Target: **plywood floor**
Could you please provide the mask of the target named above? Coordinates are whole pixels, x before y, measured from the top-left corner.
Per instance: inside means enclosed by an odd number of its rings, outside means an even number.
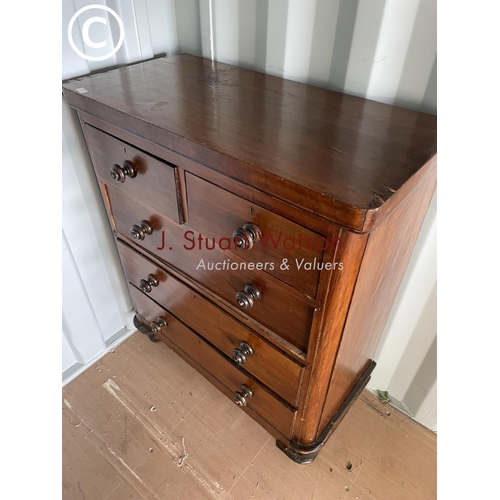
[[[138,332],[63,389],[63,500],[212,499],[268,499],[423,500],[436,498],[436,436],[394,409],[381,404],[371,393],[365,391],[312,465],[302,466],[295,464],[279,451],[270,435],[162,343],[154,344]]]

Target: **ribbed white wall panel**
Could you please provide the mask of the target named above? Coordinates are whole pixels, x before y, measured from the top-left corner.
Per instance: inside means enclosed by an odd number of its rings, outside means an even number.
[[[63,134],[62,138],[63,154],[63,332],[63,383],[66,383],[106,352],[108,348],[132,332],[132,306],[95,176],[75,112],[63,100],[62,111]],[[164,53],[172,53],[177,47],[176,19],[174,2],[167,0],[126,0],[102,2],[67,1],[63,2],[63,79],[78,77],[110,67],[140,61]],[[79,9],[91,4],[105,5],[115,11],[123,21],[125,36],[123,45],[115,55],[104,61],[87,61],[71,49],[66,31],[71,18]],[[93,16],[107,17],[107,24],[93,23],[88,35],[95,41],[107,40],[110,46],[119,39],[118,25],[112,16],[101,10],[92,9],[79,15],[72,32],[75,44],[86,55],[102,55],[102,50],[91,48],[84,44],[81,31],[86,20]]]

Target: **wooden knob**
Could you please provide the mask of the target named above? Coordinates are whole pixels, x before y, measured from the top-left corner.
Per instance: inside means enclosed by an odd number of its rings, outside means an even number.
[[[238,228],[234,230],[232,237],[238,249],[251,249],[256,241],[259,241],[261,237],[261,232],[257,226],[251,223],[245,223],[242,228]]]
[[[259,301],[261,298],[261,294],[259,290],[252,285],[246,285],[243,291],[238,291],[236,294],[236,301],[239,306],[243,309],[250,309],[254,306],[254,301]]]
[[[239,406],[246,406],[247,404],[247,399],[251,398],[253,396],[253,392],[250,388],[243,384],[241,387],[241,392],[234,392],[234,396],[233,398],[235,403]]]
[[[241,365],[247,363],[247,358],[253,355],[254,351],[252,347],[245,342],[241,342],[239,348],[233,349],[232,354],[232,359],[237,363]]]
[[[139,225],[133,225],[131,229],[131,235],[134,239],[139,240],[144,240],[146,235],[150,235],[153,233],[153,229],[148,221],[143,220]]]
[[[155,276],[151,274],[149,274],[146,279],[141,279],[139,283],[139,287],[142,291],[146,293],[150,293],[152,291],[152,287],[157,287],[159,284],[159,282]]]
[[[111,177],[116,181],[121,183],[125,182],[127,176],[131,178],[136,178],[137,172],[130,161],[127,160],[123,162],[121,168],[118,164],[114,164],[111,169]]]
[[[156,321],[151,322],[151,331],[155,334],[160,333],[162,329],[168,325],[165,319],[161,317],[158,317]]]

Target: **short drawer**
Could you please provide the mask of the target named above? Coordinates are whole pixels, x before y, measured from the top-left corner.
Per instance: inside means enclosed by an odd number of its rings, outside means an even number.
[[[186,173],[189,220],[189,227],[206,238],[202,245],[211,247],[216,245],[238,254],[241,258],[253,263],[274,263],[265,270],[302,293],[314,298],[316,294],[320,270],[323,263],[324,249],[332,245],[337,245],[337,240],[333,238],[329,240],[281,216],[191,174]],[[261,232],[260,240],[254,240],[252,236],[252,227],[259,229],[253,233]],[[238,241],[242,242],[243,249],[237,246]]]
[[[124,195],[121,191],[106,185],[106,192],[111,208],[113,221],[120,237],[133,241],[165,262],[178,269],[222,299],[236,308],[243,314],[251,318],[306,353],[314,309],[301,295],[279,280],[262,271],[245,269],[241,267],[235,270],[222,265],[229,262],[237,264],[246,262],[235,256],[228,260],[228,254],[220,250],[200,250],[196,248],[191,249],[190,240],[186,238],[187,227],[179,226],[160,216],[152,208]],[[255,286],[260,292],[262,298],[249,309],[241,309],[236,300],[236,293],[244,290],[247,285]],[[131,226],[140,224],[145,220],[152,229],[152,234],[144,235],[144,240],[134,240],[131,236]],[[222,264],[220,269],[208,269],[216,263]]]
[[[165,338],[174,344],[189,357],[216,378],[220,383],[237,397],[242,394],[242,385],[248,387],[253,393],[252,397],[245,398],[246,404],[286,437],[291,435],[292,426],[295,419],[296,411],[282,403],[255,380],[236,368],[231,361],[225,358],[201,338],[179,320],[131,285],[130,289],[133,302],[137,312],[149,324],[154,321],[158,323],[158,319],[162,318],[166,324],[157,335],[160,338]]]
[[[201,335],[220,350],[278,394],[291,404],[296,405],[302,370],[301,366],[269,344],[211,302],[194,291],[170,274],[123,243],[118,242],[118,248],[127,279],[131,283],[136,286],[182,321]]]
[[[85,134],[97,174],[101,181],[112,184],[119,189],[136,198],[146,202],[158,212],[177,223],[182,223],[184,219],[180,201],[180,192],[178,188],[178,171],[176,166],[168,164],[134,147],[85,123]]]

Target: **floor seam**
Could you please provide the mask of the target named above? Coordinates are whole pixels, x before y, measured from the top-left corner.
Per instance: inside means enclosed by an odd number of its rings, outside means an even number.
[[[351,490],[355,485],[357,480],[365,464],[363,461],[358,471],[353,480],[351,483],[350,488]],[[346,492],[345,496],[343,496],[341,500],[345,500],[349,495],[350,491]]]
[[[203,400],[209,395],[214,388],[215,387],[211,387],[208,392],[206,392],[202,398],[187,412],[185,416],[181,417],[181,418],[174,427],[171,428],[169,432],[173,432],[191,413],[194,409],[198,407]]]
[[[264,448],[271,439],[271,437],[268,437],[268,438],[260,449],[252,459],[251,459],[246,467],[228,491],[229,495],[230,494],[232,489],[236,485],[247,470]]]
[[[128,481],[124,480],[122,480],[108,495],[101,500],[106,500],[118,487],[125,483],[130,484]],[[148,454],[144,456],[144,457],[134,468],[133,466],[134,473],[138,467],[149,457],[149,454]]]
[[[112,491],[108,493],[108,495],[101,500],[106,500],[114,491],[124,483],[127,481],[123,480],[112,490]],[[127,484],[129,484],[128,482]]]
[[[371,448],[367,452],[363,454],[365,459],[369,459],[370,457],[369,456],[372,451],[378,442],[387,425],[387,419],[384,419],[385,421],[383,426],[373,444]],[[356,485],[356,481],[357,481],[362,470],[365,465],[365,461],[364,463],[363,459],[360,467],[355,477],[351,484],[351,488],[352,488]],[[345,493],[347,494],[340,500],[345,500],[348,496],[350,492]]]

